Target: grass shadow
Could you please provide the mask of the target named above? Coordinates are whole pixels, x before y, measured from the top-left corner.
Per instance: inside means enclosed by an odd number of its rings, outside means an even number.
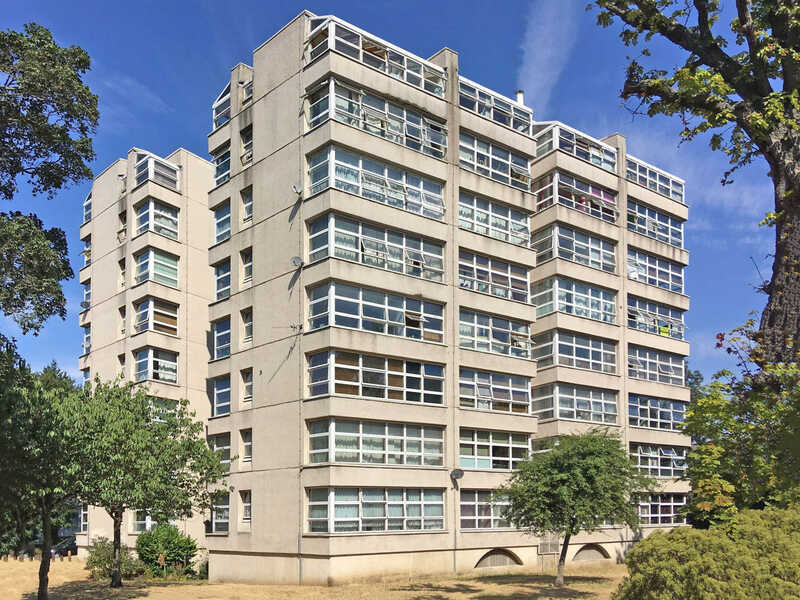
[[[490,583],[498,585],[529,585],[552,586],[555,580],[555,574],[499,574],[495,575],[485,575],[474,578],[481,583]],[[578,584],[594,585],[611,582],[613,578],[597,576],[582,576],[565,574],[565,581],[567,585]]]
[[[82,580],[66,582],[60,585],[50,585],[48,594],[49,600],[132,600],[149,596],[149,588],[160,587],[171,585],[176,585],[177,582],[167,581],[163,582],[139,580],[125,581],[122,588],[111,588],[108,581]],[[36,600],[37,592],[33,591],[23,595],[21,600]]]

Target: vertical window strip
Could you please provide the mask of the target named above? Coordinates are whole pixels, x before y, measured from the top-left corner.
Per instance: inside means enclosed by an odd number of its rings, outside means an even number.
[[[229,375],[223,375],[212,380],[212,416],[218,416],[225,415],[230,413],[230,396],[231,388]]]
[[[226,146],[223,150],[218,151],[212,155],[213,162],[215,166],[215,186],[218,186],[226,182],[230,179],[230,148]]]
[[[241,371],[242,382],[243,390],[243,401],[246,402],[252,401],[253,393],[253,372],[252,368],[248,368]]]
[[[687,404],[683,402],[634,394],[628,394],[629,425],[633,427],[656,429],[670,431],[681,431],[687,410]]]
[[[459,319],[459,347],[523,358],[530,358],[530,323],[509,319],[460,308]]]
[[[629,344],[628,351],[628,377],[681,386],[685,385],[684,375],[685,371],[685,357],[671,353]]]
[[[213,359],[216,360],[230,356],[231,336],[231,328],[230,317],[226,317],[212,323],[213,343]]]
[[[628,279],[640,282],[678,293],[683,293],[683,266],[666,259],[660,258],[633,248],[629,246],[627,260]]]
[[[459,402],[461,407],[522,414],[530,414],[530,378],[517,375],[483,371],[461,367],[459,378]]]
[[[616,273],[616,243],[558,223],[539,230],[532,235],[531,246],[537,255],[537,265],[557,257],[611,273]]]
[[[627,310],[628,320],[628,327],[662,336],[680,340],[685,339],[684,311],[665,305],[634,296],[628,294],[628,306]]]
[[[613,374],[617,373],[616,360],[616,342],[600,338],[581,335],[559,330],[553,330],[533,337],[533,357],[540,368],[557,365],[594,370],[605,373]]]
[[[219,243],[230,238],[231,233],[230,202],[226,201],[214,210],[215,228],[215,243]]]
[[[522,246],[527,246],[530,238],[529,217],[526,213],[461,191],[459,197],[459,227],[483,235]]]
[[[461,167],[498,181],[529,192],[531,188],[530,166],[528,158],[485,140],[462,132],[459,136],[459,163]]]
[[[585,283],[562,277],[552,277],[545,280],[531,285],[531,303],[537,307],[536,314],[537,318],[552,312],[561,312],[604,322],[612,324],[616,322],[616,292]]]
[[[242,462],[252,462],[253,441],[252,438],[252,429],[243,429],[240,433],[242,448]]]
[[[526,303],[528,302],[528,270],[525,266],[500,260],[496,258],[475,254],[466,250],[459,249],[459,283],[460,287],[474,291]]]
[[[526,433],[518,433],[461,428],[459,438],[459,464],[461,468],[509,471],[516,469],[519,462],[527,459],[530,451],[530,436]]]
[[[593,217],[607,221],[611,223],[616,223],[617,213],[617,193],[594,184],[557,170],[538,178],[533,184],[532,188],[536,198],[536,209],[537,213],[551,206],[556,202],[571,209],[583,212]]]
[[[633,231],[679,248],[683,248],[683,221],[631,199],[628,199],[627,226],[629,230]]]
[[[230,267],[230,259],[227,259],[214,266],[215,274],[215,278],[216,300],[222,300],[229,297],[231,288]]]
[[[252,187],[248,187],[240,192],[241,199],[242,205],[242,220],[245,222],[252,220],[253,214],[253,194]]]

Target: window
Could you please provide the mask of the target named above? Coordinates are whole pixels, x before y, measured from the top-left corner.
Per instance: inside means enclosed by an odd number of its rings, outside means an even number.
[[[230,275],[230,259],[227,259],[215,265],[215,278],[216,300],[222,300],[228,298],[230,295],[231,280]]]
[[[657,398],[635,394],[628,394],[629,425],[635,427],[675,431],[681,431],[687,409],[687,403],[677,401]]]
[[[459,137],[459,165],[464,168],[493,179],[526,191],[530,191],[531,182],[528,158],[487,141],[462,132]]]
[[[126,314],[126,306],[122,306],[118,308],[119,322],[119,333],[121,336],[125,336],[127,332],[127,328],[126,327],[127,323]]]
[[[86,385],[91,383],[91,373],[89,368],[86,368],[81,370],[82,378],[82,384],[85,388]]]
[[[252,187],[248,187],[241,191],[240,193],[242,205],[242,220],[246,222],[251,220],[253,216],[253,196]]]
[[[446,78],[444,71],[439,67],[405,52],[398,48],[379,41],[343,25],[334,18],[328,18],[323,21],[312,20],[312,31],[306,43],[306,59],[309,63],[329,50],[333,50],[348,57],[437,96],[444,97]]]
[[[252,401],[253,395],[253,370],[250,368],[241,371],[242,384],[243,392],[243,401],[246,402]]]
[[[669,244],[679,248],[683,248],[683,221],[633,200],[628,199],[627,226],[629,230],[636,232]]]
[[[615,391],[563,383],[558,383],[537,387],[532,390],[533,402],[533,413],[541,419],[572,419],[597,423],[617,424],[617,395]]]
[[[212,154],[212,161],[215,166],[215,171],[214,175],[215,179],[215,186],[221,185],[230,179],[230,149],[228,145],[222,149],[217,151]]]
[[[535,336],[533,340],[534,348],[532,357],[538,361],[537,366],[543,368],[556,364],[566,366],[593,370],[612,374],[616,374],[616,342],[600,338],[592,337],[559,330],[554,330]]]
[[[134,512],[133,532],[140,533],[151,530],[156,527],[157,523],[146,510],[138,510]]]
[[[564,125],[559,123],[547,127],[543,132],[537,134],[535,139],[537,146],[536,157],[541,157],[556,149],[563,151],[602,168],[616,174],[617,153],[616,149]],[[538,128],[545,124],[537,124]]]
[[[684,185],[683,181],[673,177],[664,172],[641,161],[632,157],[628,156],[626,164],[626,178],[631,181],[667,197],[685,204],[684,191]]]
[[[136,284],[149,280],[169,286],[174,288],[178,288],[178,257],[151,247],[138,254],[135,258],[136,262]]]
[[[252,342],[253,336],[253,312],[252,308],[241,310],[242,332],[242,343],[247,343]]]
[[[252,440],[252,429],[245,429],[240,431],[242,455],[241,458],[242,462],[252,462],[253,441]]]
[[[461,249],[459,249],[459,287],[474,291],[526,303],[528,302],[528,267],[477,254]]]
[[[211,512],[211,517],[208,524],[207,533],[216,534],[227,534],[229,530],[229,493],[220,493],[213,501]]]
[[[459,338],[459,347],[523,358],[530,358],[530,327],[528,323],[481,313],[465,309],[460,309]]]
[[[174,240],[178,240],[178,210],[151,197],[149,197],[136,207],[136,221],[137,225],[136,236],[147,231],[151,231],[170,238]]]
[[[670,493],[672,494],[659,494],[645,495],[639,498],[639,505],[638,503],[640,522],[644,525],[650,525],[667,524],[671,525],[680,524],[685,524],[685,516],[679,512],[686,503],[687,498],[687,494]]]
[[[330,213],[310,224],[309,262],[320,260],[329,256],[357,262],[373,267],[423,278],[439,282],[443,282],[443,244],[394,230],[374,226]]]
[[[231,233],[230,202],[227,201],[214,209],[215,229],[215,243],[219,243],[230,238]]]
[[[241,521],[244,523],[250,523],[252,515],[252,495],[251,490],[240,490],[239,493],[241,505]]]
[[[120,244],[125,240],[127,232],[127,211],[123,210],[118,214],[118,218],[119,228],[117,232],[117,240]]]
[[[503,518],[504,512],[511,504],[506,496],[497,496],[490,490],[460,490],[460,529],[469,529],[511,528],[510,524]]]
[[[476,370],[462,367],[460,371],[459,382],[459,400],[461,408],[471,408],[523,414],[529,414],[530,404],[530,378],[522,376]]]
[[[308,356],[309,384],[309,397],[330,394],[361,397],[365,399],[377,399],[443,405],[444,368],[442,365],[402,359],[352,353],[338,350],[332,350]]]
[[[526,135],[530,135],[533,119],[532,114],[528,109],[501,97],[494,93],[462,77],[459,77],[459,105],[464,108]]]
[[[222,434],[212,435],[208,437],[208,444],[211,449],[218,454],[220,461],[225,467],[226,472],[230,470],[231,454],[231,444],[230,433],[224,433]]]
[[[308,506],[309,512],[308,529],[310,533],[326,532],[345,533],[414,530],[444,530],[444,489],[394,488],[314,488],[308,490]]]
[[[77,511],[78,521],[76,531],[82,533],[88,533],[88,504],[82,503],[78,505],[78,513]]]
[[[148,180],[153,181],[177,192],[179,188],[179,169],[177,166],[162,160],[150,154],[139,152],[136,156],[137,161],[135,166],[136,176],[136,187]]]
[[[155,380],[170,383],[177,383],[177,354],[169,351],[149,347],[145,347],[135,352],[136,360],[136,381]]]
[[[459,195],[459,227],[483,235],[504,241],[527,247],[530,236],[528,214],[517,210],[461,191]]]
[[[364,289],[338,282],[330,282],[311,289],[309,293],[310,307],[310,329],[313,330],[332,325],[433,342],[443,342],[443,305],[436,303],[375,290]]]
[[[251,101],[253,96],[253,79],[243,85],[240,83],[242,90],[242,105],[244,105]]]
[[[83,219],[82,224],[84,224],[91,220],[92,216],[92,196],[91,191],[86,197],[83,203]]]
[[[82,354],[88,354],[91,350],[91,325],[89,324],[83,326],[83,335],[82,350]]]
[[[178,331],[178,306],[155,298],[148,297],[133,305],[136,313],[136,319],[134,328],[136,332],[150,330],[171,335],[177,335]]]
[[[531,449],[532,454],[547,452],[551,450],[559,444],[559,440],[558,436],[543,438],[533,439],[531,444],[532,450]]]
[[[370,464],[443,466],[444,431],[442,427],[397,423],[349,420],[337,418],[309,422],[310,446],[310,463],[321,463],[325,462]]]
[[[83,310],[89,309],[91,305],[91,279],[82,284],[83,288],[83,300],[80,305]]]
[[[212,379],[212,416],[220,416],[230,414],[230,376],[226,375]]]
[[[91,235],[89,235],[82,239],[84,246],[81,252],[84,258],[84,262],[83,267],[89,266],[92,260],[92,256],[91,252],[92,248]]]
[[[629,345],[628,352],[628,377],[675,385],[684,386],[684,357],[679,355],[634,345]]]
[[[647,444],[630,443],[630,455],[632,460],[642,473],[657,478],[682,478],[686,468],[686,458],[689,448],[687,447]]]
[[[242,267],[242,282],[246,284],[252,281],[253,269],[253,261],[252,248],[248,248],[240,252],[240,259]]]
[[[120,286],[121,289],[124,289],[126,286],[126,262],[125,258],[118,260],[118,271]]]
[[[213,118],[213,130],[231,120],[231,108],[230,83],[228,83],[221,93],[218,96],[212,106]]]
[[[616,292],[563,277],[552,277],[531,285],[531,303],[536,306],[536,314],[537,318],[556,311],[613,324],[616,320]]]
[[[557,223],[535,232],[531,239],[531,247],[537,254],[537,266],[556,257],[575,262],[611,273],[616,273],[615,243],[569,227],[560,223]]]
[[[556,202],[571,209],[578,210],[596,218],[615,223],[617,214],[617,197],[615,192],[577,178],[560,171],[554,171],[537,179],[533,184],[533,192],[536,196],[536,209],[537,213],[551,206]]]
[[[470,469],[481,469],[509,471],[515,469],[520,461],[527,459],[530,450],[529,433],[514,433],[460,428],[459,455],[459,467]]]
[[[368,199],[437,220],[443,220],[445,208],[443,198],[443,184],[421,176],[352,152],[334,146],[330,146],[308,157],[310,194],[315,194],[329,187],[333,187]]]
[[[634,296],[628,294],[628,327],[670,338],[681,340],[685,339],[684,311]]]
[[[213,350],[212,355],[214,360],[224,358],[230,355],[231,336],[230,317],[226,317],[213,323],[212,322]]]
[[[632,280],[655,286],[674,292],[683,293],[683,267],[677,263],[648,254],[628,246],[628,256],[627,260],[628,278]]]
[[[241,153],[241,161],[242,165],[247,165],[253,161],[253,131],[252,126],[248,126],[240,131]]]

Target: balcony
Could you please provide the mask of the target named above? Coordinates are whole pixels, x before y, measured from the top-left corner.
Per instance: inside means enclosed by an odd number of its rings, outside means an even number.
[[[135,186],[138,186],[149,180],[168,188],[176,192],[180,191],[180,168],[167,162],[157,158],[149,154],[137,153],[137,160],[135,170]]]

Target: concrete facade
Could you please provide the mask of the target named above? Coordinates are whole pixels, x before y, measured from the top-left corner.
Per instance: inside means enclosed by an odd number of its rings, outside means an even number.
[[[553,540],[539,540],[505,526],[484,498],[507,479],[516,459],[544,448],[560,435],[602,426],[611,428],[647,467],[662,476],[663,496],[642,507],[646,531],[676,524],[673,512],[689,490],[675,475],[690,439],[674,430],[689,399],[682,364],[689,351],[682,322],[689,305],[681,275],[689,257],[683,246],[682,223],[689,217],[681,180],[626,154],[625,138],[617,133],[598,141],[557,122],[536,122],[529,107],[461,77],[457,53],[446,48],[426,61],[341,21],[303,12],[253,52],[253,65],[236,65],[213,106],[214,122],[208,141],[214,173],[203,163],[207,184],[206,242],[204,287],[195,293],[195,278],[180,293],[194,295],[208,315],[187,329],[191,400],[203,406],[210,440],[229,435],[232,491],[208,518],[209,575],[213,581],[333,583],[355,578],[545,563],[553,559]],[[634,541],[629,531],[611,527],[572,539],[569,558],[617,557]],[[204,342],[208,331],[210,347],[192,350],[191,335]],[[541,284],[552,281],[550,310]],[[121,348],[102,359],[113,363]]]

